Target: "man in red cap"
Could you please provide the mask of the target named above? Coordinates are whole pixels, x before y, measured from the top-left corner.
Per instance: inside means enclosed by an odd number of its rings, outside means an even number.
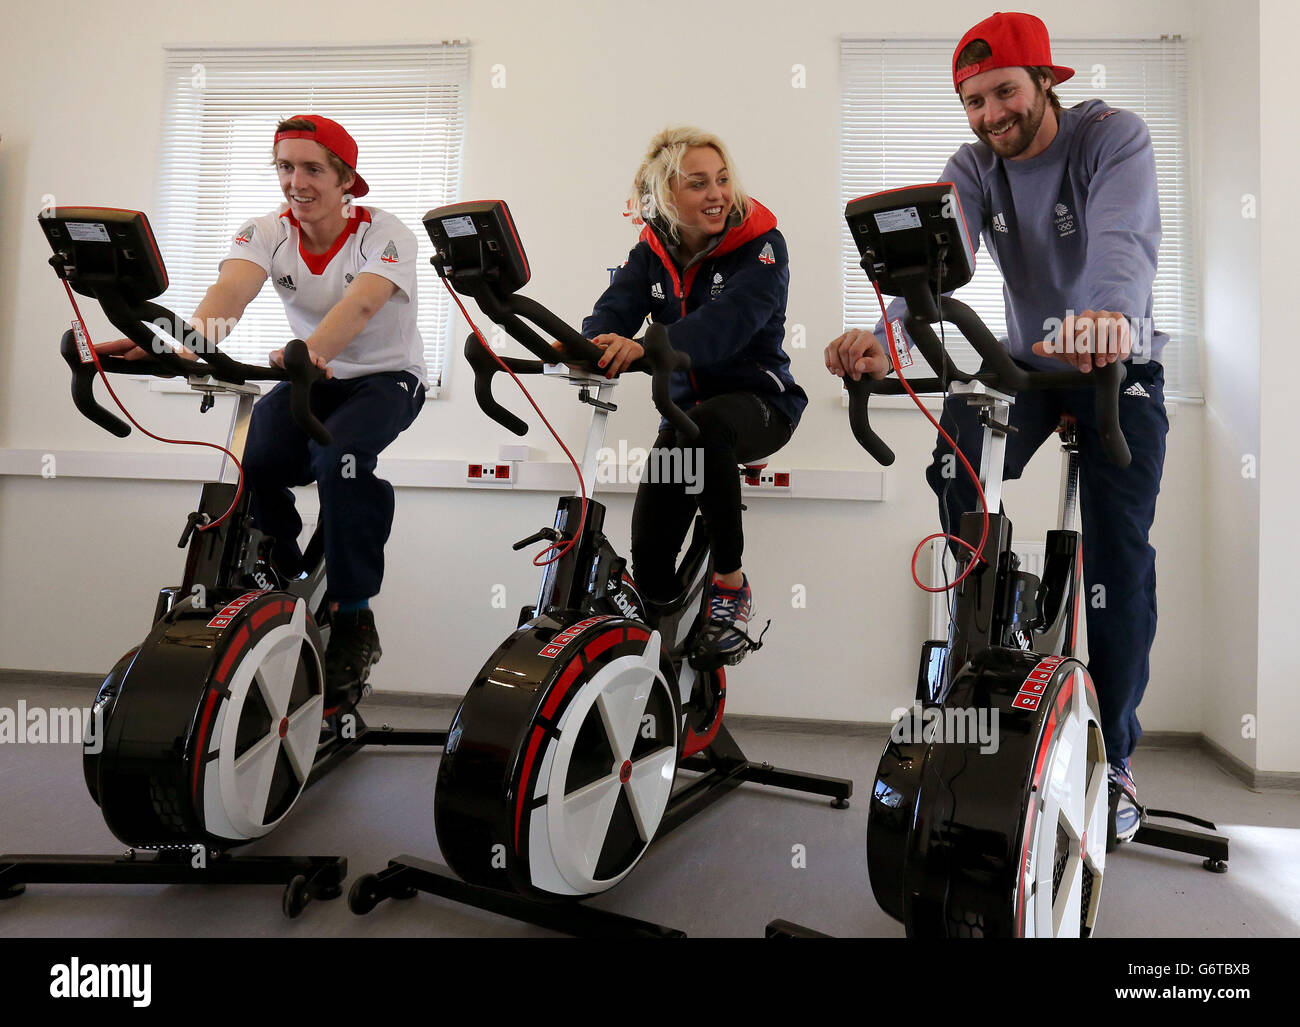
[[[1168,337],[1152,328],[1152,289],[1161,234],[1154,157],[1146,124],[1136,115],[1093,99],[1063,110],[1052,87],[1072,77],[1074,70],[1053,64],[1046,25],[1032,14],[998,13],[974,26],[959,42],[953,56],[953,83],[978,142],[964,145],[949,161],[940,180],[954,182],[975,249],[982,238],[1003,276],[1009,352],[1020,364],[1036,370],[1059,370],[1061,360],[1085,373],[1118,359],[1126,363],[1127,376],[1120,400],[1120,421],[1132,453],[1132,466],[1122,471],[1106,461],[1098,435],[1091,389],[1022,392],[1011,410],[1012,433],[1006,436],[1005,479],[1019,478],[1023,467],[1066,415],[1078,425],[1090,668],[1098,691],[1119,840],[1131,839],[1141,817],[1129,758],[1142,732],[1135,714],[1149,677],[1149,653],[1156,629],[1155,552],[1148,542],[1164,461],[1167,424],[1160,356]],[[876,333],[854,330],[827,346],[826,367],[836,375],[885,377],[890,365]],[[951,448],[940,438],[926,477],[939,498],[941,516],[948,530],[979,503],[972,483],[960,472],[952,478]],[[942,422],[974,466],[980,458],[981,430],[974,407],[946,403]],[[898,300],[889,317],[901,316],[905,304]]]
[[[218,344],[271,277],[294,336],[304,340],[315,361],[329,376],[313,388],[312,410],[333,437],[327,447],[308,439],[290,416],[288,383],[280,383],[253,407],[243,462],[256,527],[276,539],[270,563],[282,577],[295,578],[304,570],[297,540],[303,528],[289,487],[317,482],[324,536],[331,628],[326,657],[326,715],[355,706],[380,646],[368,600],[379,592],[394,509],[393,486],[374,475],[378,455],[414,420],[424,402],[426,375],[422,341],[417,326],[416,237],[399,219],[380,210],[352,204],[370,190],[356,170],[358,150],[352,137],[337,121],[306,114],[279,123],[272,152],[285,202],[276,210],[247,222],[236,233],[216,279],[191,319],[191,324]],[[131,342],[123,340],[101,348],[133,350]],[[282,366],[282,349],[271,353],[271,363]]]

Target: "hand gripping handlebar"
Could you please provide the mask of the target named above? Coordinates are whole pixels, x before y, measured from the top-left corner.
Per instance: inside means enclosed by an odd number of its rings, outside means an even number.
[[[1118,360],[1088,373],[1030,371],[1018,366],[970,307],[952,298],[943,299],[943,319],[955,325],[981,356],[986,369],[971,375],[961,371],[950,361],[928,320],[909,311],[904,321],[904,327],[931,368],[944,376],[907,380],[916,393],[944,393],[949,381],[978,381],[1008,394],[1024,390],[1058,388],[1095,389],[1096,416],[1103,447],[1109,459],[1120,469],[1129,466],[1132,456],[1119,424],[1118,398],[1127,370]],[[894,462],[894,452],[869,425],[868,404],[872,394],[892,395],[903,394],[907,391],[897,379],[874,380],[864,375],[860,380],[843,379],[849,394],[849,423],[857,441],[878,463],[887,466]],[[938,320],[938,310],[933,310],[933,320]]]
[[[505,357],[500,360],[516,374],[540,374],[544,365],[558,362],[562,357],[523,321],[525,316],[563,344],[565,361],[596,371],[602,351],[542,305],[517,293],[504,297],[487,288],[472,294],[487,315],[540,359],[530,360]],[[629,365],[628,370],[649,373],[652,378],[652,399],[657,409],[679,432],[684,440],[692,441],[698,437],[699,427],[670,399],[670,380],[673,372],[690,370],[690,360],[687,354],[674,350],[662,325],[650,325],[641,341],[646,355]],[[465,355],[475,374],[475,396],[483,412],[515,434],[523,436],[527,430],[526,423],[498,403],[492,393],[493,376],[503,369],[496,356],[480,343],[475,333],[466,339]]]
[[[331,440],[329,433],[311,412],[309,400],[311,387],[325,372],[313,364],[305,342],[293,339],[284,347],[284,368],[239,363],[222,353],[200,336],[204,344],[196,361],[185,360],[168,351],[140,360],[130,360],[114,356],[99,356],[99,362],[104,372],[165,377],[209,376],[226,384],[242,384],[251,380],[288,380],[291,384],[290,408],[296,423],[316,442],[326,446]],[[69,330],[61,338],[60,353],[72,372],[71,394],[77,409],[91,421],[118,437],[127,437],[131,429],[126,423],[98,403],[92,390],[96,371],[94,362],[83,357],[83,350],[73,330]]]

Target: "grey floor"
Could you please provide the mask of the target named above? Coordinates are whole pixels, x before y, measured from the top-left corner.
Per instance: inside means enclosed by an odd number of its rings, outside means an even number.
[[[902,928],[879,909],[870,893],[865,861],[866,795],[885,734],[798,734],[746,721],[732,731],[752,760],[853,779],[857,791],[849,811],[833,811],[824,801],[747,784],[658,842],[626,881],[591,904],[684,930],[691,936],[760,937],[768,920],[783,917],[837,936],[902,937]],[[1254,793],[1195,749],[1140,749],[1133,762],[1145,801],[1211,818],[1232,838],[1231,872],[1212,876],[1194,858],[1128,845],[1110,856],[1097,934],[1112,937],[1300,936],[1300,796],[1293,792]],[[547,936],[548,932],[429,896],[382,904],[365,918],[350,914],[344,899],[314,904],[295,922],[281,917],[279,887],[31,885],[23,896],[0,904],[0,936],[493,937]],[[287,822],[273,834],[242,853],[346,856],[351,876],[380,869],[400,853],[438,859],[431,809],[438,754],[435,750],[375,751],[358,754],[304,795]],[[0,744],[0,853],[115,853],[123,850],[101,821],[82,780],[78,745]],[[93,693],[52,685],[0,685],[0,707],[88,705]],[[450,712],[368,704],[362,708],[372,725],[445,727]]]

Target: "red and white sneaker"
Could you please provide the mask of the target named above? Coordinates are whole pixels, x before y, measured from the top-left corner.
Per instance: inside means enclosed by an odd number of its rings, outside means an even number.
[[[751,589],[745,576],[739,589],[723,585],[715,576],[711,588],[708,625],[705,633],[709,648],[715,656],[725,659],[741,655],[751,647],[747,630],[755,610]]]

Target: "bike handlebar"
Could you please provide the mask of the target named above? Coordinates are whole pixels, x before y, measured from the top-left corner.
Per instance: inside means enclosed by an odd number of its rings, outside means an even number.
[[[290,383],[290,410],[295,423],[321,446],[331,445],[332,437],[312,412],[310,406],[310,392],[314,383],[324,378],[325,371],[314,364],[306,343],[298,339],[292,339],[285,345],[282,359],[287,379]]]
[[[502,369],[492,351],[481,344],[476,333],[471,332],[465,340],[464,354],[475,374],[475,398],[485,414],[517,436],[524,436],[528,430],[527,423],[499,404],[492,393],[493,376]],[[541,374],[545,363],[540,360],[526,360],[510,357],[499,357],[503,364],[516,374]]]
[[[535,361],[506,357],[500,359],[516,374],[538,374],[545,365],[560,362],[560,355],[524,321],[526,317],[555,337],[564,347],[563,361],[599,373],[597,365],[602,356],[601,350],[545,307],[528,297],[514,294],[503,297],[484,287],[471,294],[488,316],[539,358]],[[698,438],[699,428],[670,398],[671,373],[690,370],[690,356],[673,349],[663,325],[651,324],[641,342],[646,354],[628,366],[627,370],[652,375],[652,401],[663,417],[678,430],[687,442]],[[496,402],[492,392],[492,378],[502,368],[493,354],[480,344],[475,333],[466,339],[465,355],[475,373],[475,396],[482,410],[512,433],[521,436],[527,433],[527,423]]]
[[[156,337],[141,323],[138,312],[164,319],[170,324],[179,324],[173,313],[154,303],[141,304],[136,313],[118,307],[110,296],[98,297],[113,323],[134,342],[153,355],[139,361],[113,356],[99,356],[99,363],[105,373],[182,377],[208,375],[220,382],[237,385],[256,380],[290,381],[291,385],[290,408],[295,421],[312,439],[322,445],[331,443],[331,435],[310,411],[310,388],[325,375],[312,361],[305,343],[294,338],[284,347],[284,368],[246,364],[233,360],[196,331],[182,342],[196,354],[197,360],[186,360],[169,351],[155,348]],[[93,389],[96,368],[93,361],[84,358],[74,331],[68,330],[61,337],[60,353],[72,372],[71,394],[77,409],[89,420],[120,438],[130,435],[130,427],[95,400]]]
[[[943,301],[942,320],[952,323],[973,346],[988,369],[970,375],[954,365],[933,331],[932,322],[941,319],[929,289],[908,292],[908,310],[903,326],[930,367],[940,377],[907,380],[916,393],[945,393],[947,381],[980,382],[1009,394],[1024,390],[1059,388],[1096,389],[1095,408],[1099,432],[1106,455],[1119,468],[1129,467],[1131,454],[1118,420],[1118,396],[1127,371],[1121,362],[1112,362],[1089,373],[1028,371],[1016,364],[974,311],[964,303],[946,296]],[[857,442],[878,462],[886,467],[894,462],[894,453],[869,425],[868,405],[871,394],[900,395],[907,391],[897,379],[875,380],[865,376],[856,382],[849,376],[844,379],[849,395],[849,422]]]

